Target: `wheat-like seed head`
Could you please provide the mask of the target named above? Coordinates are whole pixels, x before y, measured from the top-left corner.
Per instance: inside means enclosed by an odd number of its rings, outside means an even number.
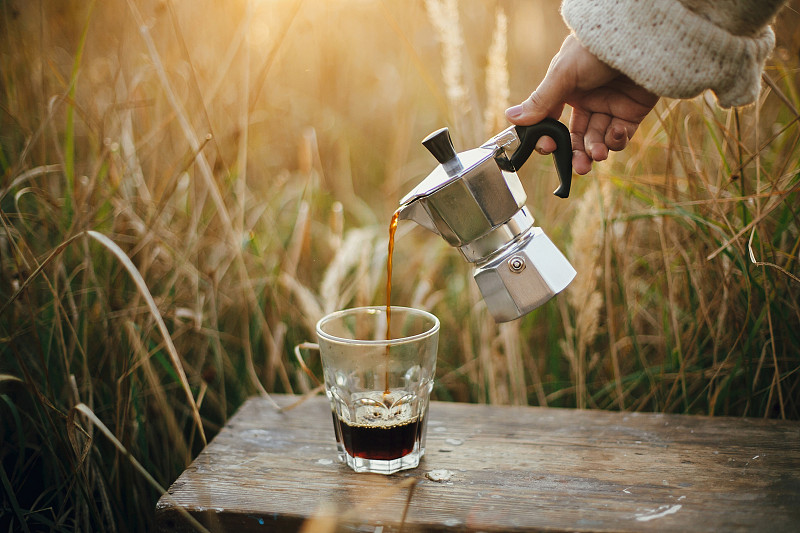
[[[463,55],[464,45],[464,40],[459,19],[458,5],[456,0],[427,0],[426,5],[429,18],[437,33],[442,49],[443,64],[442,69],[448,103],[453,111],[459,115],[466,112],[468,105],[468,92],[464,79],[464,59]]]
[[[583,194],[579,201],[573,225],[572,242],[570,254],[571,261],[578,273],[575,279],[566,289],[567,301],[576,313],[576,337],[584,344],[590,343],[596,335],[599,321],[598,317],[602,303],[602,298],[598,290],[599,280],[601,273],[601,256],[603,245],[604,214],[608,208],[612,191],[607,181],[594,181]]]
[[[506,124],[504,110],[508,107],[510,95],[507,55],[508,24],[504,9],[497,9],[495,28],[492,41],[488,51],[488,64],[486,70],[486,90],[487,100],[484,113],[485,135],[487,137],[504,128]]]

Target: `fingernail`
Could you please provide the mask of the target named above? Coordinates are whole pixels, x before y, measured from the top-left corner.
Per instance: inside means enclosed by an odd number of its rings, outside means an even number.
[[[519,105],[513,106],[507,109],[505,112],[506,117],[511,118],[516,118],[522,115],[523,110],[523,106],[521,104]]]
[[[616,141],[620,141],[624,140],[626,136],[626,132],[622,129],[614,128],[611,133],[612,134],[612,138]]]

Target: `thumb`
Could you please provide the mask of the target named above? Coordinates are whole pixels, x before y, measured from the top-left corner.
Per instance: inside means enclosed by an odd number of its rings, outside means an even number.
[[[550,70],[535,91],[524,101],[520,104],[509,108],[505,112],[506,117],[511,123],[519,125],[531,125],[539,122],[548,117],[559,119],[564,107],[567,96],[575,87],[570,87],[564,78],[556,76]]]

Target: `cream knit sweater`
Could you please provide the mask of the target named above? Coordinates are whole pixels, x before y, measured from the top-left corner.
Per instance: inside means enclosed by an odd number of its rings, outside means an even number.
[[[723,108],[752,103],[759,95],[761,73],[766,59],[775,45],[774,33],[768,25],[785,0],[562,0],[562,17],[582,44],[601,60],[625,74],[638,84],[657,95],[675,98],[691,98],[710,88]]]

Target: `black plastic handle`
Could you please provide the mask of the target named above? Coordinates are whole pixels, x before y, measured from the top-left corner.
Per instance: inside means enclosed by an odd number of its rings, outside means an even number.
[[[572,154],[570,133],[567,127],[559,121],[551,118],[547,118],[536,124],[528,126],[515,126],[517,135],[520,140],[520,145],[509,160],[516,171],[526,162],[533,151],[538,140],[543,136],[550,136],[556,142],[556,149],[553,153],[554,162],[561,185],[554,191],[554,195],[563,198],[567,198],[570,192],[572,173]]]

